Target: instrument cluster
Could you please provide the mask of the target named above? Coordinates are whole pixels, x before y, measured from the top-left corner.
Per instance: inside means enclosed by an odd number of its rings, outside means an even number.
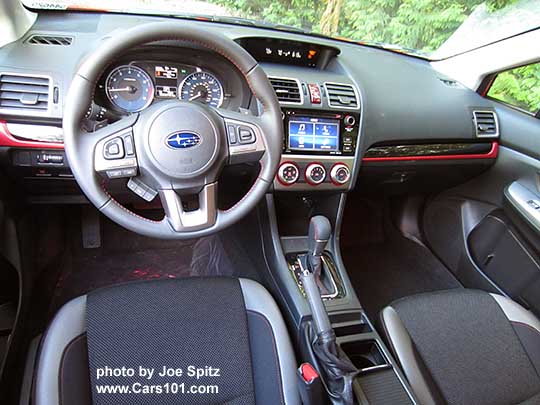
[[[227,98],[223,84],[215,74],[195,66],[185,64],[139,61],[135,61],[117,66],[110,70],[98,86],[101,90],[111,108],[120,113],[130,113],[142,111],[155,101],[170,99],[178,99],[186,101],[203,103],[216,108],[222,107]]]

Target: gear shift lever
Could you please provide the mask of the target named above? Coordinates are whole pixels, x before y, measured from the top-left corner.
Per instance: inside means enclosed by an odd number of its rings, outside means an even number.
[[[358,370],[340,350],[336,342],[336,337],[323,301],[321,297],[320,285],[317,281],[317,277],[320,273],[322,265],[322,255],[331,233],[331,224],[325,216],[316,216],[311,219],[309,229],[309,251],[307,257],[307,269],[303,269],[301,277],[306,295],[312,314],[316,338],[313,344],[313,350],[326,377],[326,387],[334,405],[352,405],[354,401],[352,386],[352,382]]]
[[[322,260],[321,258],[325,247],[330,237],[332,229],[329,220],[325,217],[320,215],[311,218],[309,226],[308,239],[308,264],[312,273],[313,273],[321,288],[320,278],[322,267]]]

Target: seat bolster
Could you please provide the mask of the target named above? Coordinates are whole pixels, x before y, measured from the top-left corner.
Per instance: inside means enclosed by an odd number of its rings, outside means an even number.
[[[57,314],[51,323],[46,332],[40,348],[39,361],[37,362],[35,400],[35,405],[56,405],[60,403],[59,394],[59,382],[60,368],[64,352],[71,342],[86,331],[86,296],[81,296],[65,304]]]
[[[285,403],[293,405],[300,404],[296,373],[297,366],[294,353],[287,328],[280,312],[274,300],[267,290],[258,283],[252,280],[240,278],[239,280],[243,294],[246,310],[258,313],[264,316],[270,324],[274,334],[281,375],[281,381]]]
[[[540,321],[532,312],[527,310],[516,302],[504,296],[492,293],[490,294],[501,308],[510,322],[513,322],[525,324],[536,330],[540,335]]]
[[[415,395],[421,404],[439,404],[444,403],[443,397],[418,353],[411,338],[397,312],[390,306],[388,306],[381,311],[380,320],[388,342],[395,357],[400,364],[405,375]]]
[[[516,302],[504,296],[496,294],[490,294],[494,299],[502,310],[514,329],[525,350],[537,372],[540,376],[540,321],[532,312],[527,310]]]

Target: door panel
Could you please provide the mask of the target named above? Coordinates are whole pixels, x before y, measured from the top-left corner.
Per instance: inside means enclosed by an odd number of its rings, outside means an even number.
[[[424,212],[424,233],[427,241],[433,250],[466,287],[483,289],[508,295],[540,315],[540,210],[535,208],[536,200],[540,205],[540,120],[498,103],[494,103],[500,126],[500,150],[496,163],[487,171],[468,182],[439,194],[428,203]]]

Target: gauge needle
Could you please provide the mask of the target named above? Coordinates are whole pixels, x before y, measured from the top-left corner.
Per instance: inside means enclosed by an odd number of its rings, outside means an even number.
[[[199,93],[189,98],[188,101],[193,101],[199,98],[203,95],[202,92],[199,92]]]
[[[109,92],[128,92],[133,93],[137,89],[132,86],[126,86],[128,87],[120,88],[111,88],[110,87]]]

